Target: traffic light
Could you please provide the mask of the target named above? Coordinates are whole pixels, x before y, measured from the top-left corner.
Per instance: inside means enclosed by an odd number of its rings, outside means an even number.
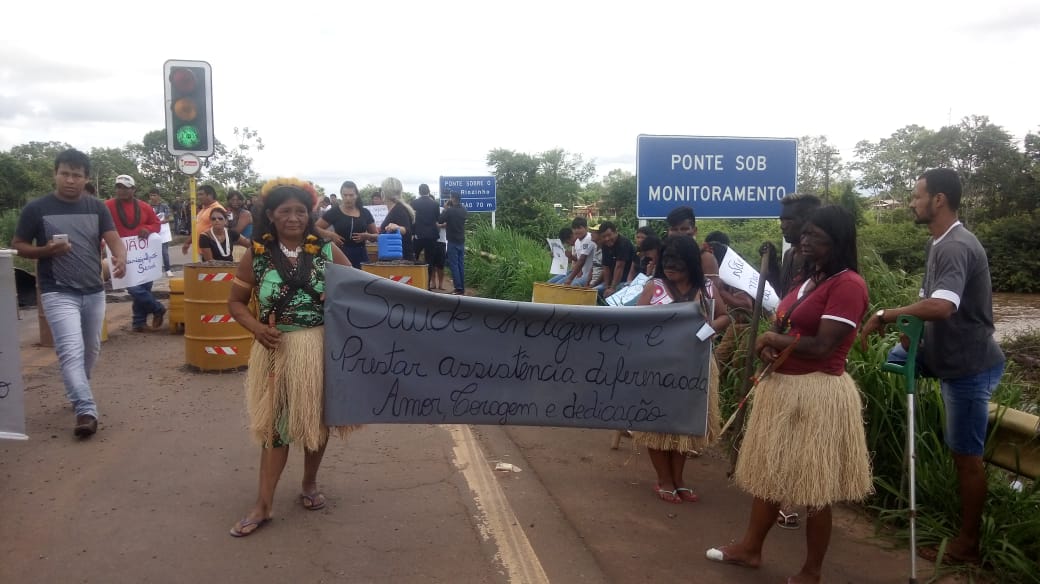
[[[191,154],[204,157],[212,155],[214,150],[211,72],[211,65],[204,61],[169,60],[164,65],[165,83],[166,125],[168,150],[172,155]]]

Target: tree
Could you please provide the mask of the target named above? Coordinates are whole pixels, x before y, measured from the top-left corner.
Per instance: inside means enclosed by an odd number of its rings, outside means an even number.
[[[560,219],[553,205],[558,203],[569,210],[579,199],[583,186],[595,173],[595,163],[584,161],[581,156],[556,149],[534,155],[502,149],[495,149],[488,153],[487,162],[497,179],[497,215],[503,223],[517,228],[538,240],[559,228]]]
[[[129,175],[133,177],[139,193],[145,192],[153,185],[140,173],[130,144],[123,148],[94,148],[90,151],[91,167],[91,179],[96,185],[98,197],[103,198],[108,198],[114,195],[115,178],[120,175]]]
[[[260,181],[260,175],[252,168],[253,160],[251,154],[255,151],[262,151],[264,147],[263,141],[258,132],[247,127],[240,128],[236,127],[232,130],[236,143],[229,146],[218,140],[214,144],[214,155],[205,162],[205,173],[208,179],[218,182],[226,188],[241,190],[255,187]]]
[[[803,194],[815,194],[825,200],[833,200],[833,189],[843,182],[849,180],[849,170],[842,160],[838,149],[828,143],[826,136],[804,136],[798,140],[798,149],[799,155],[797,185],[797,192]]]
[[[855,148],[857,161],[851,166],[860,173],[859,186],[873,193],[883,193],[898,201],[909,202],[910,194],[917,177],[928,168],[939,166],[939,161],[935,153],[934,132],[917,125],[911,125],[898,130],[890,136],[875,143],[865,140],[858,142]]]
[[[34,187],[33,180],[23,163],[9,153],[0,153],[0,212],[20,208],[27,200]],[[4,246],[8,242],[2,242]]]
[[[609,209],[613,209],[618,217],[635,217],[637,189],[636,176],[632,173],[619,169],[609,171],[602,183],[605,192],[602,201],[604,206]]]
[[[144,136],[142,142],[138,144],[127,144],[127,150],[136,162],[138,170],[148,183],[157,187],[165,197],[186,197],[188,193],[188,177],[179,171],[176,166],[176,159],[167,151],[167,135],[164,129],[150,131]]]
[[[54,161],[59,153],[72,148],[69,144],[62,142],[32,142],[12,147],[8,154],[20,163],[32,184],[26,198],[34,198],[50,192],[54,187]]]

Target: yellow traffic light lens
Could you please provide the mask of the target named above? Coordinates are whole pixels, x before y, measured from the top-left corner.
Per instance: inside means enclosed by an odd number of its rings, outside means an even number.
[[[179,120],[187,122],[194,121],[198,114],[197,107],[194,100],[190,98],[182,98],[175,101],[173,105],[173,110],[174,114]]]

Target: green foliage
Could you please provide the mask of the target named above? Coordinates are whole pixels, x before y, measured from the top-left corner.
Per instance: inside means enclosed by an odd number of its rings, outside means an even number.
[[[473,230],[468,232],[466,242],[467,254],[465,267],[467,284],[478,289],[482,297],[519,301],[530,301],[534,282],[548,280],[550,257],[548,249],[544,242],[539,243],[508,227],[492,229],[488,223],[480,222],[471,226]]]
[[[531,232],[532,236],[546,237],[546,232],[536,230],[542,228],[548,217],[559,215],[554,210],[551,214],[546,209],[553,209],[553,204],[560,204],[568,213],[572,206],[580,202],[582,187],[595,173],[594,163],[584,161],[580,155],[570,154],[558,149],[534,155],[497,148],[488,154],[487,163],[497,178],[497,218],[505,225]],[[561,224],[550,230],[554,236]]]
[[[1040,246],[1040,211],[1029,214],[1003,218],[978,225],[975,229],[975,233],[986,250],[989,258],[993,289],[999,291],[1040,292],[1040,257],[1036,254]]]
[[[752,263],[758,270],[759,264],[759,255],[758,250],[763,242],[770,241],[780,250],[783,241],[778,220],[770,219],[697,219],[697,241],[703,241],[711,232],[720,231],[728,235],[731,241],[730,246],[746,260]]]
[[[859,227],[857,235],[861,257],[870,250],[875,251],[884,264],[891,269],[911,273],[922,273],[925,265],[925,248],[929,235],[927,229],[909,222],[899,223],[874,223]]]

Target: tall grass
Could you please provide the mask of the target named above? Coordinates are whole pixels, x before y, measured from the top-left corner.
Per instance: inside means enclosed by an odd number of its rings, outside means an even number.
[[[872,456],[876,494],[866,503],[885,532],[904,545],[908,539],[906,440],[907,401],[903,378],[880,371],[880,366],[899,335],[893,332],[884,337],[875,337],[864,352],[856,345],[848,356],[848,369],[863,393],[867,441]],[[1009,487],[1012,475],[989,465],[987,469],[990,491],[985,510],[982,533],[982,558],[988,573],[1002,583],[1040,583],[1040,484],[1026,480],[1021,492]],[[944,410],[937,382],[922,380],[918,383],[915,410],[916,475],[918,544],[942,545],[956,534],[961,514],[955,468],[943,441]],[[528,301],[533,283],[548,278],[549,253],[543,242],[533,241],[512,230],[478,225],[467,241],[467,276],[485,297]],[[869,286],[871,309],[908,305],[916,300],[921,278],[890,267],[874,249],[865,249],[859,268]],[[736,358],[733,367],[723,367],[720,392],[724,416],[728,417],[735,408],[743,373],[742,358]],[[1009,407],[1019,407],[1028,391],[1011,363],[993,400]],[[741,353],[747,342],[745,337],[737,339]]]
[[[547,280],[549,276],[550,252],[545,242],[537,242],[508,227],[493,229],[488,224],[478,224],[467,235],[466,278],[467,284],[478,289],[482,297],[519,301],[530,301],[534,282]]]

